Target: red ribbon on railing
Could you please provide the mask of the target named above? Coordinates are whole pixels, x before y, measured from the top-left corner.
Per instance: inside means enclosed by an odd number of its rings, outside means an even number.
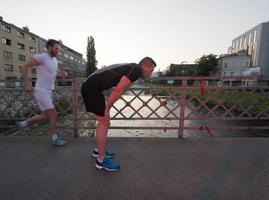
[[[213,135],[211,131],[208,126],[201,125],[199,128],[200,131],[205,130],[207,131],[211,138],[213,138]]]
[[[162,106],[166,106],[167,105],[167,101],[165,100],[161,101],[160,102],[161,107]]]

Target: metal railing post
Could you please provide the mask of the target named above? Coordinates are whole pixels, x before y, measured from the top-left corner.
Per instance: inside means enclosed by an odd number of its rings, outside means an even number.
[[[77,78],[73,79],[72,83],[73,103],[73,125],[74,133],[73,135],[74,137],[78,137],[79,136],[78,131],[79,128],[78,123],[78,114],[77,116],[78,108],[78,97],[77,92],[78,94],[77,83],[77,79],[75,79]]]
[[[180,91],[181,96],[180,94],[179,104],[180,110],[179,123],[178,134],[178,138],[183,138],[184,131],[184,127],[185,113],[186,102],[185,95],[185,89],[181,90],[183,91]],[[184,79],[182,81],[182,86],[183,88],[187,86],[187,81],[188,80]],[[180,87],[179,88],[180,90]]]

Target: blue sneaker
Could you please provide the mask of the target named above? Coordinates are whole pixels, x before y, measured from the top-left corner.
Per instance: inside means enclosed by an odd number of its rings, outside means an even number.
[[[112,158],[116,155],[110,150],[106,150],[105,153],[105,157]],[[94,158],[98,158],[99,154],[98,151],[99,150],[95,148],[93,151],[92,155]]]
[[[23,121],[18,121],[17,123],[16,121],[16,125],[19,130],[21,130],[27,127],[27,123],[26,123]]]
[[[66,143],[66,141],[59,137],[58,137],[53,141],[52,145],[54,146],[58,146],[61,147],[65,145]]]
[[[111,172],[116,171],[120,169],[120,165],[113,161],[109,158],[105,157],[103,161],[104,162],[99,162],[97,158],[96,161],[96,165],[95,163],[96,168],[100,169],[104,169]]]

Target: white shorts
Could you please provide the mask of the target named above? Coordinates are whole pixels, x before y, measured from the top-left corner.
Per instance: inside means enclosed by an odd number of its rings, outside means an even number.
[[[45,111],[50,109],[54,109],[54,107],[52,99],[52,90],[42,90],[36,89],[34,88],[33,94],[36,101],[41,111]]]

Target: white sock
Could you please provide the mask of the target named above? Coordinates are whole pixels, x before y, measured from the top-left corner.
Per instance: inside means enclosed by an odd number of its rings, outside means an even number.
[[[58,135],[56,134],[52,134],[54,135],[51,135],[53,141],[55,141],[57,139]]]
[[[99,157],[97,158],[98,162],[102,163],[103,161],[104,160],[100,160]]]
[[[22,121],[21,124],[23,127],[26,127],[28,124],[26,120],[24,121]]]

